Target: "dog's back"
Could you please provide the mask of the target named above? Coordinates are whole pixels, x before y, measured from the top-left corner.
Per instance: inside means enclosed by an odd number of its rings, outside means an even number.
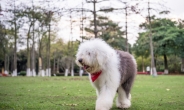
[[[121,74],[121,83],[120,83],[124,90],[125,90],[127,97],[129,93],[133,83],[135,76],[137,72],[137,68],[135,60],[133,56],[127,52],[122,51],[118,50],[116,50],[120,60],[119,70]]]

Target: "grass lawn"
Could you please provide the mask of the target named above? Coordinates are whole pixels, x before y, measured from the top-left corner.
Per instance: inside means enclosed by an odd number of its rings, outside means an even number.
[[[18,110],[94,110],[96,97],[96,93],[94,89],[91,85],[89,81],[87,76],[82,77],[0,77],[0,109],[3,110],[13,110],[11,109]],[[184,76],[162,75],[155,77],[142,75],[138,75],[134,84],[133,88],[131,92],[132,96],[132,107],[128,110],[184,110]],[[118,110],[114,104],[112,110]]]

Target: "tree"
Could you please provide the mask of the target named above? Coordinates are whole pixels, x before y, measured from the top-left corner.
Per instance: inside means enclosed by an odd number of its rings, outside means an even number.
[[[154,26],[153,33],[154,31],[153,38],[153,39],[156,43],[157,41],[157,46],[156,53],[160,55],[163,55],[164,59],[165,70],[164,71],[165,74],[168,74],[168,69],[167,56],[173,54],[182,58],[183,48],[183,44],[182,42],[184,41],[183,38],[183,29],[179,28],[177,22],[173,21],[172,21],[169,19],[156,19],[154,22]]]
[[[126,46],[126,51],[129,52],[130,50],[129,49],[130,45],[128,43],[128,22],[127,19],[128,21],[128,16],[130,16],[132,14],[140,14],[139,10],[140,11],[138,8],[139,3],[133,4],[135,5],[132,5],[128,4],[132,2],[126,2],[123,0],[124,1],[120,0],[117,0],[120,2],[124,4],[124,8],[110,8],[110,10],[114,10],[112,11],[117,10],[124,10],[125,18],[125,30],[124,34],[125,32]],[[104,9],[108,11],[109,9]]]
[[[181,61],[181,72],[184,72],[184,44],[182,43],[181,42],[184,42],[184,32],[183,34],[184,26],[184,20],[179,19],[178,22],[178,28],[183,32],[180,32],[179,36],[182,38],[179,39],[180,43],[179,47],[181,48],[181,49],[179,53],[180,53]]]
[[[51,61],[53,61],[53,66],[52,73],[54,74],[59,73],[60,62],[62,57],[64,56],[64,47],[66,46],[63,41],[62,39],[57,39],[55,43],[51,44]]]
[[[157,76],[157,73],[155,65],[155,63],[154,59],[155,61],[154,56],[153,44],[152,39],[152,29],[151,22],[150,11],[151,7],[150,9],[150,3],[148,0],[148,19],[147,19],[149,24],[149,28],[148,26],[149,31],[150,45],[151,61],[151,73],[153,76]]]
[[[154,42],[158,43],[157,44],[155,50],[156,53],[163,56],[164,58],[164,64],[165,70],[164,68],[164,73],[167,74],[169,73],[168,66],[167,56],[175,52],[171,52],[173,51],[172,46],[171,48],[169,42],[164,40],[164,39],[169,38],[170,34],[169,32],[168,34],[168,31],[173,29],[176,28],[175,23],[176,22],[173,22],[169,19],[157,19],[155,20],[154,20],[152,24],[153,32],[153,38]]]
[[[14,64],[15,64],[14,68],[14,73],[17,72],[17,59],[16,55],[18,48],[17,50],[17,45],[19,45],[22,41],[26,43],[27,40],[27,44],[27,69],[35,71],[36,55],[35,49],[36,41],[39,40],[41,46],[37,46],[43,49],[43,46],[47,47],[48,45],[47,57],[45,57],[49,60],[44,64],[48,64],[48,65],[50,69],[50,52],[49,54],[50,49],[50,45],[52,42],[53,37],[55,37],[56,33],[54,33],[58,30],[54,29],[54,23],[58,22],[55,18],[56,16],[60,15],[61,11],[59,6],[59,8],[52,7],[52,9],[45,8],[41,8],[41,6],[37,6],[33,4],[33,0],[27,1],[30,3],[32,2],[32,6],[30,6],[30,4],[25,4],[22,2],[17,2],[14,0],[10,0],[6,1],[3,1],[8,4],[3,11],[7,14],[2,16],[5,18],[5,17],[7,18],[3,21],[4,25],[7,21],[10,24],[6,25],[8,30],[8,36],[9,36],[13,37],[11,40],[9,38],[7,42],[12,42],[13,38],[14,45]],[[27,76],[32,76],[29,71]],[[42,50],[39,51],[41,57],[41,52]],[[44,38],[45,36],[45,39],[41,39]],[[40,38],[37,37],[39,36]],[[10,49],[5,49],[8,50]],[[12,74],[15,75],[17,74]]]
[[[8,66],[7,68],[8,64],[7,66],[8,60],[7,62],[8,51],[8,47],[7,49],[8,43],[8,38],[6,36],[6,29],[4,25],[4,24],[1,23],[1,20],[0,22],[0,48],[1,46],[0,51],[0,58],[3,58],[4,56],[4,59],[0,59],[0,60],[4,60],[4,73],[6,73],[7,75],[8,71]]]
[[[112,46],[117,49],[126,50],[126,41],[124,37],[123,39],[121,28],[118,23],[113,22],[113,21],[108,19],[107,17],[99,16],[97,18],[97,27],[99,30],[98,36],[106,41]],[[89,27],[89,28],[85,28],[85,32],[86,31],[90,33],[93,33],[93,29],[90,28],[94,25],[93,24],[91,20],[91,23]]]
[[[36,75],[35,68],[35,46],[36,32],[40,32],[34,28],[38,28],[34,25],[37,24],[40,26],[40,24],[44,23],[43,22],[46,18],[46,17],[42,11],[40,7],[33,7],[35,6],[31,7],[25,6],[23,13],[22,11],[23,15],[22,18],[26,19],[25,20],[24,24],[28,27],[28,29],[26,28],[24,31],[26,31],[26,29],[27,29],[27,39],[26,37],[27,43],[27,58],[28,56],[27,61],[27,76],[34,76]],[[42,28],[44,26],[42,25],[41,25]],[[32,41],[32,46],[31,44]]]
[[[45,40],[47,36],[46,33],[47,33],[47,29],[43,27],[45,26],[45,21],[46,20],[45,16],[42,17],[44,18],[39,20],[39,25],[36,30],[37,31],[38,39],[38,56],[39,62],[38,66],[39,70],[39,76],[46,76],[43,74],[45,74],[44,70],[43,57],[42,53],[44,52],[42,52],[44,47],[45,46],[47,45],[43,43],[47,40]]]
[[[178,56],[181,57],[183,50],[182,51],[183,47],[183,29],[178,28],[177,24],[178,23],[169,19],[162,18],[157,18],[157,19],[153,17],[152,20],[151,24],[152,28],[152,33],[154,48],[155,48],[154,51],[155,55],[163,56],[164,62],[164,73],[167,74],[168,74],[169,70],[168,65],[168,58],[166,58],[170,55],[174,55],[173,54]],[[144,23],[139,26],[142,28],[147,29],[147,28],[149,24],[148,23]],[[145,34],[149,35],[148,32],[149,31],[147,31],[140,34]],[[136,42],[139,43],[136,45],[140,46],[141,43],[140,42]],[[139,51],[140,51],[140,47],[139,46]],[[138,40],[141,39],[140,37]],[[136,49],[135,51],[137,51]]]
[[[30,63],[31,65],[30,61],[31,63],[30,59],[31,61],[30,57],[31,59],[30,54],[30,46],[29,48],[30,42],[29,44],[31,37],[31,29],[33,25],[32,14],[34,12],[31,8],[27,7],[27,9],[26,7],[24,12],[23,10],[24,16],[25,17],[29,20],[25,23],[30,25],[28,26],[29,28],[28,29],[27,36],[26,40],[27,38],[27,65],[26,76],[32,76],[31,72],[31,68],[30,70],[31,66]]]
[[[9,7],[12,9],[9,9],[10,14],[12,14],[12,17],[8,17],[11,18],[7,20],[10,24],[11,29],[9,29],[13,32],[14,42],[14,50],[13,57],[14,55],[13,62],[13,72],[12,76],[17,76],[17,45],[18,41],[17,43],[19,29],[22,27],[23,23],[22,18],[21,20],[22,14],[21,5],[17,6],[16,7],[16,3],[15,0],[11,1],[13,0],[9,1],[11,2],[10,5],[11,6],[13,6],[13,10],[12,7]]]
[[[96,7],[96,3],[102,2],[107,0],[96,1],[98,0],[89,0],[91,1],[87,0],[85,1],[88,3],[93,3],[93,11],[92,11],[94,18],[93,23],[94,29],[93,33],[94,31],[95,38],[99,37],[97,35],[98,32],[97,27],[97,19],[96,21],[97,17],[96,19],[97,15],[96,12],[97,14]]]
[[[148,48],[149,43],[148,34],[147,32],[142,32],[144,33],[139,33],[139,37],[136,42],[133,46],[133,51],[134,53],[137,57],[141,57],[142,61],[142,71],[145,72],[145,64],[144,59],[147,58],[148,58],[150,50],[149,46]]]

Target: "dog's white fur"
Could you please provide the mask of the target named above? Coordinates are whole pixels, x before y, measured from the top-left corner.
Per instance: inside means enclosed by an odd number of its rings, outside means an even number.
[[[116,102],[117,107],[120,108],[129,108],[131,105],[130,98],[131,100],[131,96],[130,94],[128,98],[126,98],[126,94],[122,87],[121,86],[121,74],[119,70],[120,61],[119,56],[115,50],[102,40],[100,39],[95,39],[84,42],[80,45],[78,51],[76,55],[76,63],[81,67],[85,66],[83,64],[87,65],[90,67],[89,68],[85,70],[89,73],[89,78],[93,86],[95,87],[97,96],[96,105],[96,110],[109,110],[112,106],[114,97],[118,89],[118,96]],[[91,73],[92,73],[100,71],[101,70],[103,71],[96,81],[92,82],[91,77],[90,79]],[[81,57],[83,61],[82,64],[77,60],[81,59]]]

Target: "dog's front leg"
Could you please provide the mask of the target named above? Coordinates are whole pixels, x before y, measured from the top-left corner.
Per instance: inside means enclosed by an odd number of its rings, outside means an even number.
[[[116,92],[115,88],[113,91],[113,88],[103,87],[105,88],[99,89],[101,90],[97,92],[99,93],[96,101],[96,109],[94,110],[110,110],[111,106],[112,108],[113,100]]]

